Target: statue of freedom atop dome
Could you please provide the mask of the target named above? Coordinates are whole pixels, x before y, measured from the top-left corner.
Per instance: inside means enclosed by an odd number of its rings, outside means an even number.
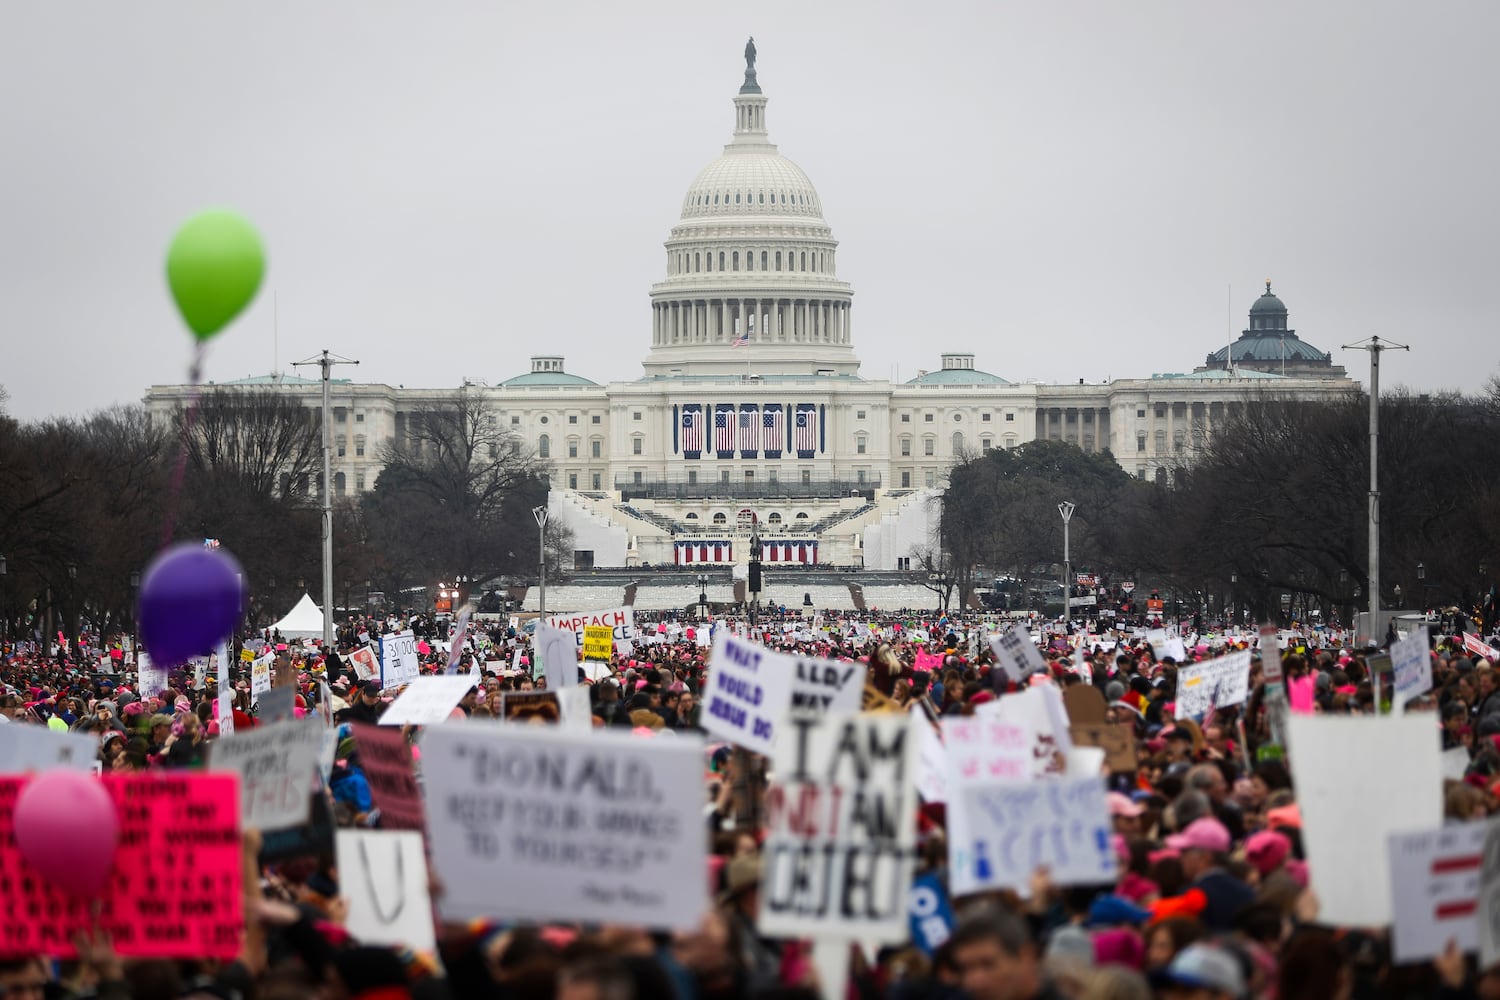
[[[752,35],[747,42],[744,51],[746,66],[744,82],[739,93],[760,93],[761,91],[758,85],[755,67],[757,52],[753,37]]]

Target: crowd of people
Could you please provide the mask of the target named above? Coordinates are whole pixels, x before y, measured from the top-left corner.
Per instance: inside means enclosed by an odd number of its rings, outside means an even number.
[[[951,927],[899,947],[851,948],[849,995],[867,999],[1335,1000],[1383,997],[1500,998],[1500,967],[1482,968],[1455,945],[1431,962],[1395,965],[1387,927],[1326,927],[1313,893],[1284,733],[1287,688],[1306,692],[1298,711],[1354,715],[1381,712],[1390,690],[1375,680],[1367,651],[1327,645],[1314,629],[1292,632],[1272,684],[1258,655],[1252,661],[1249,698],[1198,720],[1174,718],[1179,664],[1138,634],[1069,632],[1055,626],[1038,630],[1048,670],[1030,683],[1097,686],[1113,722],[1130,724],[1136,767],[1105,775],[1119,877],[1107,885],[1058,886],[1040,869],[1027,888],[955,898]],[[704,740],[704,835],[710,846],[713,905],[695,932],[669,934],[631,925],[629,912],[605,926],[441,922],[443,887],[434,883],[438,948],[433,954],[363,945],[346,931],[336,866],[328,852],[263,863],[255,831],[246,832],[245,941],[236,962],[121,960],[104,937],[84,936],[73,959],[17,954],[0,959],[0,997],[108,997],[553,998],[593,1000],[815,997],[823,993],[808,941],[769,939],[757,930],[766,760],[724,744]],[[352,723],[377,721],[396,693],[357,673],[349,652],[408,621],[368,619],[343,623],[336,651],[266,633],[238,637],[229,648],[232,722],[221,716],[217,668],[174,667],[163,690],[143,696],[124,636],[79,636],[61,647],[29,639],[0,646],[0,724],[41,726],[97,736],[99,771],[107,773],[204,768],[213,740],[259,725],[244,650],[276,655],[278,684],[295,684],[294,714],[338,727],[325,793],[338,825],[380,827]],[[774,649],[867,664],[868,699],[910,711],[926,725],[1014,694],[1021,687],[998,670],[980,616],[882,613],[829,615],[814,622],[795,614],[761,616],[752,635]],[[749,630],[741,620],[655,622],[640,614],[634,642],[602,671],[582,671],[596,727],[622,727],[648,738],[701,737],[704,686],[713,665],[704,630]],[[1431,716],[1434,740],[1468,758],[1443,791],[1447,822],[1481,819],[1500,809],[1500,671],[1456,637],[1432,640],[1432,690],[1406,707]],[[477,678],[456,709],[469,719],[500,719],[506,692],[545,689],[524,625],[487,621],[447,640],[463,644],[456,668]],[[919,870],[944,876],[945,807],[926,802],[919,812]],[[1237,645],[1256,649],[1255,635],[1185,636],[1185,660],[1207,659]],[[423,672],[450,670],[441,628],[428,622]],[[408,726],[406,738],[419,748],[423,732]]]

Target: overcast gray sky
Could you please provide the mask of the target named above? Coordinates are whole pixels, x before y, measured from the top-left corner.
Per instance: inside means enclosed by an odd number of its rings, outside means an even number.
[[[664,274],[664,242],[690,180],[728,141],[745,37],[755,34],[772,139],[813,178],[840,246],[840,276],[855,286],[854,341],[868,378],[937,367],[940,350],[973,350],[980,367],[1012,379],[1093,380],[1189,370],[1240,328],[1263,279],[1272,277],[1299,334],[1363,377],[1368,359],[1338,346],[1374,334],[1413,345],[1383,368],[1387,384],[1474,390],[1497,369],[1500,202],[1495,109],[1500,3],[1276,2],[677,3],[132,2],[0,5],[0,337],[0,377],[18,417],[84,412],[184,378],[190,344],[162,280],[162,256],[176,224],[201,206],[232,205],[256,221],[269,247],[269,272],[259,300],[212,345],[205,377],[224,380],[273,368],[273,297],[279,299],[280,365],[327,348],[362,360],[358,379],[440,387],[519,374],[531,352],[563,352],[570,370],[601,381],[637,377],[650,339],[649,285]]]

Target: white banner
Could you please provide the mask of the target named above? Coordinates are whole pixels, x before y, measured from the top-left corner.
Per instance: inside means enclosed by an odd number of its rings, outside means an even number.
[[[908,899],[915,868],[915,813],[914,774],[919,750],[911,717],[904,713],[791,717],[774,753],[774,781],[766,795],[767,829],[757,931],[772,937],[838,938],[876,944],[903,942],[909,936]]]
[[[576,646],[582,648],[584,627],[591,625],[606,625],[612,628],[614,642],[617,646],[622,639],[635,640],[637,633],[634,623],[634,609],[630,605],[598,611],[549,614],[540,624],[574,633]]]
[[[987,889],[1004,888],[1025,890],[1035,869],[1045,865],[1056,885],[1092,885],[1112,882],[1116,876],[1116,859],[1111,841],[1112,827],[1103,780],[1093,776],[1053,779],[1038,782],[970,785],[954,792],[948,805],[950,815],[956,804],[966,812],[970,839],[965,883]],[[950,859],[958,849],[950,842]],[[950,867],[950,878],[958,871]]]
[[[98,739],[92,734],[73,732],[58,732],[44,726],[12,723],[0,725],[0,769],[0,773],[15,774],[59,768],[91,773],[98,758]]]
[[[380,636],[381,684],[382,690],[388,690],[411,682],[420,675],[420,665],[414,634],[410,629],[402,632]]]
[[[1249,695],[1249,674],[1252,654],[1248,649],[1209,661],[1182,665],[1178,669],[1175,717],[1179,719],[1188,718],[1201,718],[1214,708],[1221,708],[1243,703]]]
[[[435,725],[447,721],[458,703],[474,685],[473,678],[467,674],[417,677],[405,689],[383,712],[378,721],[380,726]]]
[[[1393,704],[1402,710],[1408,701],[1432,690],[1432,663],[1427,625],[1419,625],[1401,639],[1392,644],[1389,651],[1393,667],[1394,687]]]
[[[945,758],[944,781],[948,803],[947,815],[950,885],[955,896],[979,891],[983,885],[975,879],[971,854],[972,844],[967,811],[963,808],[962,789],[973,785],[1007,781],[1027,781],[1034,777],[1034,734],[1028,719],[1019,716],[1008,718],[989,714],[972,717],[942,717],[940,721]]]
[[[212,770],[231,772],[239,776],[242,825],[264,831],[277,830],[302,824],[308,820],[314,776],[325,728],[304,719],[265,725],[213,741],[210,748],[210,765]]]
[[[856,713],[860,711],[868,666],[859,662],[837,661],[805,657],[795,657],[791,706],[793,710],[807,710],[832,713]]]
[[[1438,829],[1412,833],[1392,833],[1388,839],[1389,870],[1394,905],[1393,960],[1399,964],[1428,961],[1441,954],[1451,938],[1462,951],[1471,953],[1477,949],[1478,924],[1476,917],[1487,822],[1479,821],[1444,826]]]
[[[437,950],[422,834],[416,831],[336,830],[336,851],[341,893],[348,905],[344,929],[365,945],[404,946],[423,953]]]
[[[422,745],[432,864],[446,888],[438,906],[446,922],[486,917],[539,922],[618,923],[626,914],[631,924],[654,929],[695,930],[709,908],[703,816],[702,741],[688,737],[647,739],[616,732],[573,733],[549,726],[496,726],[460,723],[428,729]]]
[[[726,740],[758,753],[770,754],[777,729],[789,712],[794,671],[793,658],[731,635],[728,629],[718,629],[709,663],[708,677],[701,698],[700,723],[711,736]]]

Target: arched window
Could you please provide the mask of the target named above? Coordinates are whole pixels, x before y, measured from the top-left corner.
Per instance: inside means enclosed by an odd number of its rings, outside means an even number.
[[[741,201],[741,196],[739,192],[735,192],[735,203],[740,205]]]
[[[777,251],[775,255],[775,270],[780,271],[782,268],[782,255],[780,251]]]
[[[697,272],[701,270],[701,253],[695,251],[694,256],[694,271]]]
[[[754,251],[746,251],[746,269],[752,271],[754,270]]]
[[[721,272],[725,270],[726,257],[724,252],[720,251],[718,257],[718,265]]]
[[[764,192],[760,192],[758,196],[758,201],[761,205],[765,203],[765,196]]]
[[[778,512],[773,512],[768,517],[768,524],[773,525],[780,525],[782,522],[782,515]]]
[[[794,519],[797,521],[805,521],[809,520],[809,515],[805,512],[797,512]]]
[[[695,512],[690,512],[685,515],[685,520],[695,521],[698,520],[698,514]]]
[[[345,494],[346,488],[346,474],[341,471],[334,474],[334,489],[336,494],[341,496]]]
[[[958,455],[962,453],[964,449],[964,436],[962,432],[955,432],[952,436],[951,444],[953,454]]]
[[[725,513],[721,511],[713,514],[712,519],[712,523],[715,525],[725,525],[727,522],[727,517]]]
[[[807,269],[807,255],[804,250],[800,255],[800,270],[805,272]]]
[[[545,458],[550,457],[550,440],[548,434],[541,434],[538,440],[538,457]]]
[[[760,266],[763,271],[767,270],[768,258],[768,252],[763,250],[761,253]]]
[[[719,198],[717,193],[715,193],[714,197],[713,202],[716,206],[718,204]]]
[[[736,271],[740,270],[740,255],[738,251],[732,252],[732,269]]]

